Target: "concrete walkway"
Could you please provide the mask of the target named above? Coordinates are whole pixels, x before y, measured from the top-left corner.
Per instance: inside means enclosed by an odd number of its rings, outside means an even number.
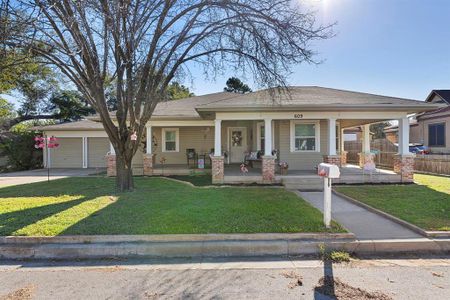
[[[47,181],[47,169],[35,169],[37,170],[17,171],[19,172],[4,173],[0,174],[0,187],[10,186],[24,184],[38,182]],[[73,169],[65,168],[56,168],[50,170],[50,180],[65,178],[70,177],[81,177],[98,174],[104,172],[106,168],[71,168]]]
[[[421,238],[422,236],[405,227],[374,213],[352,203],[332,193],[332,219],[339,223],[356,235],[357,239],[361,240],[374,239],[394,239],[417,238]],[[301,192],[299,191],[296,193],[312,205],[323,212],[323,192]]]

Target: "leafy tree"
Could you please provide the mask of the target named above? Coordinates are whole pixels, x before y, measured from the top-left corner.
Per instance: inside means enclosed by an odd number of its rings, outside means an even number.
[[[203,68],[205,73],[216,73],[228,67],[241,72],[251,73],[255,82],[268,87],[286,86],[286,77],[293,65],[304,62],[313,62],[314,52],[309,48],[312,41],[331,37],[330,26],[316,26],[314,13],[301,10],[300,6],[290,0],[267,0],[263,1],[245,0],[217,0],[213,1],[195,0],[184,1],[176,0],[157,0],[153,1],[133,0],[42,0],[38,1],[16,0],[9,2],[10,22],[31,26],[6,42],[17,42],[16,47],[29,50],[56,67],[77,86],[89,103],[96,111],[115,150],[117,171],[116,182],[117,188],[122,191],[133,189],[132,167],[131,163],[145,132],[145,127],[159,101],[166,100],[168,85],[180,75],[190,74],[189,70],[194,64]],[[114,117],[109,113],[105,88],[111,80],[110,73],[116,83],[117,110]]]
[[[73,121],[80,120],[84,116],[95,113],[95,111],[87,102],[78,91],[66,90],[62,90],[64,91],[59,91],[53,94],[49,101],[50,103],[46,109],[59,119],[65,121]]]
[[[170,100],[174,100],[186,98],[195,96],[194,93],[190,92],[189,88],[176,82],[170,83],[167,89],[168,97]]]
[[[250,87],[246,84],[242,82],[239,78],[235,77],[230,77],[226,82],[226,86],[223,90],[227,92],[240,93],[244,94],[252,91]]]
[[[385,138],[385,136],[384,129],[389,126],[391,126],[392,125],[388,122],[379,122],[381,123],[371,124],[370,127],[370,131],[374,133],[373,139],[380,139]]]
[[[14,108],[13,104],[12,104],[5,99],[0,97],[0,122],[3,120],[11,118],[14,116]]]

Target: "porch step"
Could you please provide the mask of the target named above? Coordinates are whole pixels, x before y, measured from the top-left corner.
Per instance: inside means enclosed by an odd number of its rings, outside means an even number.
[[[313,175],[311,176],[292,176],[282,177],[281,182],[285,187],[287,189],[293,189],[305,191],[321,191],[323,187],[323,180],[319,176],[315,176]]]

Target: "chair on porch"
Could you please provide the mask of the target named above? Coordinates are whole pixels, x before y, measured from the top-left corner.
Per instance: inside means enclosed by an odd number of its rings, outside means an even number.
[[[196,166],[198,157],[195,149],[191,148],[187,149],[186,150],[186,155],[188,168],[190,165],[190,161],[193,161],[193,165]]]

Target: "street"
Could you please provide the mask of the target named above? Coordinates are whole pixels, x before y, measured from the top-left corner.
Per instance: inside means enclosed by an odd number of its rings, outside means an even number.
[[[248,259],[213,259],[191,260],[187,259],[157,260],[124,260],[61,262],[26,262],[6,261],[0,262],[0,299],[212,299],[330,299],[323,294],[334,294],[339,299],[450,299],[450,258],[428,257],[426,258],[392,259],[356,259],[348,263],[326,263],[313,259],[287,259],[268,258],[256,260]]]

